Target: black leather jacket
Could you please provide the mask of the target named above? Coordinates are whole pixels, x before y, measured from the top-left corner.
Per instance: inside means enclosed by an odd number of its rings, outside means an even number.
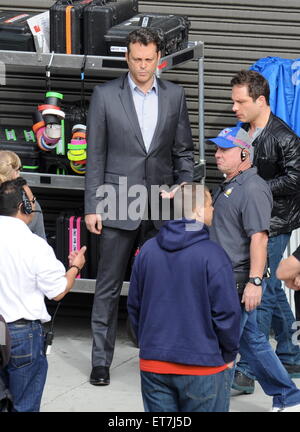
[[[271,113],[268,123],[258,137],[253,141],[254,151],[254,157],[253,164],[257,167],[259,175],[266,180],[270,187],[273,195],[273,207],[271,221],[270,236],[275,236],[284,233],[288,233],[300,226],[300,139],[284,121]],[[250,124],[244,124],[243,128],[248,129]]]

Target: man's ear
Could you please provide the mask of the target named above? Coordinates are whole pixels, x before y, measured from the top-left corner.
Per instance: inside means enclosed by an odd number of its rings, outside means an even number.
[[[199,205],[194,209],[194,213],[195,215],[197,220],[203,221],[204,219],[204,207]]]
[[[21,201],[18,205],[18,210],[17,211],[19,215],[19,213],[22,214],[26,214],[22,211],[22,207],[23,203]]]
[[[257,100],[260,106],[264,105],[266,104],[266,100],[265,96],[261,95],[257,98]]]

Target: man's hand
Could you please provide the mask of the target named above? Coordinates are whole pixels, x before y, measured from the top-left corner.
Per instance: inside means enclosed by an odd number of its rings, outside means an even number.
[[[300,276],[298,276],[294,279],[290,279],[284,280],[285,285],[290,289],[292,289],[296,291],[299,291],[300,289]]]
[[[227,367],[230,369],[232,369],[234,366],[234,361],[233,361],[229,363],[227,363]]]
[[[244,303],[246,312],[249,312],[253,310],[260,304],[262,296],[262,288],[261,286],[257,286],[249,282],[246,285],[241,302]]]
[[[300,275],[297,275],[294,281],[295,286],[299,288],[297,289],[300,289]]]
[[[83,267],[85,263],[85,257],[84,255],[86,251],[86,246],[84,246],[78,251],[73,251],[69,254],[68,258],[69,260],[69,264],[70,268],[73,265],[77,267],[81,270]],[[67,280],[67,282],[65,290],[55,297],[52,299],[56,301],[61,301],[64,297],[72,288],[74,284],[75,276],[74,272],[71,272],[72,269],[70,269],[66,272],[65,276]]]
[[[102,230],[102,219],[100,214],[87,214],[85,217],[85,221],[87,228],[91,233],[98,234],[98,235],[101,234]]]
[[[187,183],[188,182],[183,182],[179,185],[177,185],[169,192],[162,190],[160,194],[163,199],[173,199],[176,193],[181,187]]]
[[[82,269],[85,263],[85,257],[84,255],[87,249],[86,246],[84,246],[78,251],[72,251],[69,255],[68,257],[69,261],[69,266],[73,265],[77,266],[81,269]]]

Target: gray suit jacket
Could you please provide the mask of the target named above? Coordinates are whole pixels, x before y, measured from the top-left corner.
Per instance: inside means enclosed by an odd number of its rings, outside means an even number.
[[[180,183],[184,181],[192,181],[194,161],[192,136],[183,88],[170,82],[158,79],[158,119],[156,129],[148,153],[145,147],[126,73],[123,77],[95,86],[92,96],[88,115],[87,128],[88,153],[85,180],[85,214],[91,214],[107,212],[103,224],[107,226],[128,230],[136,229],[141,221],[141,217],[134,218],[126,213],[135,209],[139,214],[139,204],[143,207],[144,203],[139,201],[137,191],[141,185],[148,193],[149,202],[151,197],[151,186],[171,185]],[[161,224],[160,217],[151,216],[157,229]],[[154,191],[151,202],[157,202],[160,193]],[[117,202],[113,211],[107,213],[108,207],[113,205],[112,201]],[[104,191],[108,192],[107,196]]]

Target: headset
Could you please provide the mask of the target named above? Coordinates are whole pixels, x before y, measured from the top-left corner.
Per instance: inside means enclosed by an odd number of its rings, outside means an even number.
[[[42,213],[42,211],[40,210],[33,210],[32,206],[32,202],[29,199],[27,195],[23,189],[22,192],[22,200],[20,209],[23,214],[29,215],[33,213]]]
[[[246,160],[247,156],[247,154],[243,149],[241,152],[241,160],[242,162]]]
[[[27,215],[29,215],[34,212],[33,211],[31,202],[28,197],[24,190],[22,190],[22,200],[20,210],[21,208],[21,212]]]

